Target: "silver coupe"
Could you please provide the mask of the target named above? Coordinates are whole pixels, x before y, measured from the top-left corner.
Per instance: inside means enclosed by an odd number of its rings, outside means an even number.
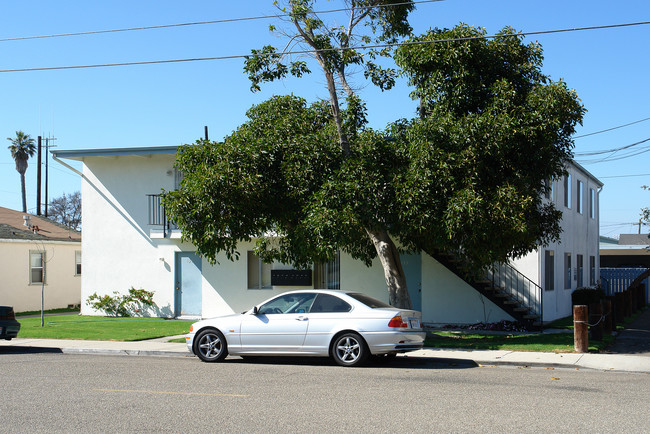
[[[223,360],[227,355],[248,356],[274,355],[289,356],[318,356],[331,357],[341,366],[357,366],[364,363],[370,355],[393,356],[397,354],[421,349],[425,336],[421,322],[421,313],[413,310],[399,309],[361,293],[335,290],[302,290],[283,293],[264,302],[243,313],[217,317],[193,323],[186,338],[187,348],[205,362],[215,362]]]

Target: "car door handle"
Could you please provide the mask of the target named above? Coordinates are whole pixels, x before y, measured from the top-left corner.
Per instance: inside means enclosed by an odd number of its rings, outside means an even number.
[[[308,320],[308,317],[304,316],[300,316],[296,317],[296,320],[299,321],[304,321]]]

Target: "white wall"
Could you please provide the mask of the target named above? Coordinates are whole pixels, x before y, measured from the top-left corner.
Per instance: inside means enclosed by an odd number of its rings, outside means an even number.
[[[158,246],[159,242],[152,240],[149,235],[147,194],[159,194],[162,187],[169,190],[174,188],[173,155],[155,155],[151,156],[85,157],[82,184],[83,253],[82,294],[82,314],[95,314],[86,303],[87,297],[96,292],[101,295],[127,291],[131,286],[154,292],[154,301],[161,310],[153,313],[165,317],[174,316],[174,300],[173,251],[177,246],[169,245]]]

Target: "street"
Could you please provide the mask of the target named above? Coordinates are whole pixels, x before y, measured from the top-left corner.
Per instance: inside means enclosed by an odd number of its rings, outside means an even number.
[[[375,362],[365,368],[341,368],[324,359],[263,359],[251,361],[233,357],[220,364],[206,364],[193,357],[151,357],[80,355],[0,349],[0,358],[3,377],[0,432],[182,432],[561,432],[650,432],[650,375],[583,370],[476,366],[473,362],[399,357],[392,362]]]

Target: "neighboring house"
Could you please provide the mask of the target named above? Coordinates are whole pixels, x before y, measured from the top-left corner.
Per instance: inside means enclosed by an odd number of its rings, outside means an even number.
[[[174,167],[177,146],[162,147],[74,150],[54,150],[54,158],[73,171],[78,171],[60,159],[83,161],[82,198],[83,239],[82,314],[94,313],[84,302],[92,293],[105,294],[134,287],[153,291],[158,310],[146,313],[167,317],[208,317],[242,311],[278,293],[297,288],[328,288],[357,290],[386,301],[388,297],[383,271],[377,259],[370,268],[344,254],[328,264],[316,264],[311,270],[299,271],[283,264],[264,264],[252,253],[253,243],[241,243],[239,260],[232,262],[220,254],[217,264],[211,265],[196,255],[194,245],[181,241],[181,234],[167,220],[159,200],[162,189],[171,190],[177,187],[180,178]],[[491,283],[466,281],[453,272],[453,258],[436,258],[420,253],[401,255],[414,308],[423,311],[423,321],[428,324],[458,324],[530,318],[539,321],[542,310],[525,304],[538,305],[543,296],[543,321],[549,321],[570,314],[570,290],[589,282],[598,272],[598,190],[602,185],[580,166],[571,165],[565,194],[562,182],[556,183],[550,198],[564,213],[562,243],[552,245],[516,261],[516,265],[528,278],[511,268],[491,276]],[[495,293],[515,280],[514,289],[525,293],[517,302],[511,294]],[[567,207],[564,201],[567,194],[570,198]]]
[[[81,282],[81,234],[77,231],[67,228],[44,217],[38,216],[0,207],[0,274],[2,278],[0,282],[0,304],[13,306],[16,312],[41,310],[41,294],[43,294],[44,309],[62,308],[80,304]]]

